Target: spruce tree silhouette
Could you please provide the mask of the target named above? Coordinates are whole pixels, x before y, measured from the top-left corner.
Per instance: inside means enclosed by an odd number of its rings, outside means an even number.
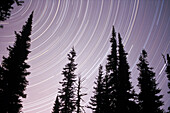
[[[134,100],[134,96],[135,96],[133,92],[135,91],[132,88],[131,82],[129,81],[130,79],[129,65],[128,65],[126,56],[127,54],[127,52],[126,54],[123,46],[122,41],[120,34],[118,34],[119,43],[118,48],[118,55],[119,53],[118,60],[119,61],[118,68],[118,74],[117,83],[118,81],[117,96],[116,108],[115,112],[118,113],[131,113],[133,111],[134,107],[130,105],[134,105],[136,104],[132,101],[130,100]],[[132,104],[133,103],[135,104]]]
[[[164,96],[163,95],[159,95],[159,94],[161,90],[157,88],[157,86],[158,84],[156,83],[155,74],[152,70],[154,68],[149,67],[149,64],[146,58],[147,58],[147,52],[144,50],[142,50],[142,52],[139,58],[139,61],[141,61],[137,64],[138,68],[137,68],[140,72],[138,79],[139,82],[138,85],[141,91],[140,90],[139,96],[140,112],[143,113],[163,113],[163,111],[160,107],[164,104],[163,103],[160,99]]]
[[[116,33],[114,27],[113,25],[112,32],[112,36],[110,40],[111,46],[111,52],[107,57],[106,72],[107,73],[105,77],[106,77],[105,80],[105,86],[107,86],[106,88],[105,88],[106,90],[108,86],[108,89],[106,92],[108,93],[106,93],[106,97],[104,98],[110,98],[106,100],[109,100],[109,104],[105,106],[109,107],[107,108],[108,110],[109,111],[113,113],[116,111],[114,111],[116,106],[115,105],[117,98],[116,100],[117,96],[116,97],[117,93],[117,91],[116,93],[118,87],[117,86],[118,83],[117,78],[118,72],[117,74],[118,70],[117,68],[118,64],[117,51]]]
[[[62,74],[64,77],[62,82],[59,83],[62,85],[62,89],[59,89],[59,93],[58,97],[59,96],[61,100],[60,102],[61,108],[61,113],[71,113],[75,110],[76,100],[75,101],[76,95],[75,93],[76,89],[75,85],[76,81],[76,74],[75,76],[74,72],[76,69],[77,64],[75,64],[75,60],[74,58],[76,57],[76,53],[73,47],[71,51],[68,55],[68,60],[70,61],[67,65],[66,64],[64,69],[63,67],[63,71]]]
[[[83,83],[84,79],[81,79],[81,77],[78,77],[78,86],[77,86],[77,98],[76,98],[76,108],[78,109],[76,110],[77,113],[82,113],[83,111],[82,110],[85,110],[83,109],[84,106],[81,106],[81,101],[84,101],[82,98],[83,96],[87,95],[86,93],[81,93],[81,90],[83,87],[82,87],[82,83]],[[82,110],[81,110],[82,109]]]
[[[32,13],[29,17],[27,23],[26,21],[26,25],[23,26],[22,31],[18,33],[16,32],[15,31],[16,39],[16,40],[12,48],[10,45],[9,48],[6,49],[9,50],[9,55],[6,59],[6,57],[3,57],[3,59],[0,74],[1,72],[1,77],[0,82],[1,86],[0,87],[0,112],[3,113],[17,113],[21,112],[22,104],[21,105],[22,100],[20,99],[25,98],[26,98],[26,94],[24,92],[28,83],[27,79],[26,81],[26,76],[30,74],[27,70],[30,66],[24,61],[28,59],[28,54],[31,52],[28,50],[30,47],[30,37],[32,29],[32,25],[33,11]]]
[[[60,109],[60,104],[58,96],[57,96],[55,101],[52,113],[59,113]]]
[[[16,3],[18,6],[23,5],[21,4],[25,1],[13,0],[0,0],[0,21],[4,21],[8,19],[9,18],[11,14],[11,9],[12,11],[13,7],[12,5],[16,2]],[[3,26],[4,25],[0,25],[1,29]]]
[[[102,102],[103,97],[102,92],[103,94],[103,73],[102,68],[103,68],[101,64],[99,67],[98,77],[95,79],[98,81],[94,82],[96,86],[94,88],[94,92],[93,90],[94,95],[90,98],[90,103],[89,101],[90,106],[87,107],[91,109],[92,109],[94,113],[104,113],[102,108],[103,108],[102,104],[103,106],[103,100]]]

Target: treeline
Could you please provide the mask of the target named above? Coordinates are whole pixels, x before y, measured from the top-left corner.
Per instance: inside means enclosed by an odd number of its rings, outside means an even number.
[[[164,96],[160,94],[161,89],[158,88],[158,83],[156,83],[155,73],[149,65],[149,63],[147,60],[147,52],[144,50],[141,52],[137,66],[138,71],[139,69],[138,82],[138,86],[140,90],[139,94],[136,93],[130,81],[131,77],[131,73],[129,70],[129,65],[127,61],[127,54],[122,43],[122,39],[119,33],[116,39],[116,34],[114,26],[112,32],[112,36],[110,39],[111,46],[111,50],[107,58],[107,62],[105,66],[100,65],[99,67],[98,76],[96,77],[94,90],[88,106],[81,106],[83,96],[88,95],[82,92],[82,83],[85,80],[76,74],[75,74],[78,64],[75,63],[76,53],[73,47],[68,56],[68,62],[63,69],[62,74],[63,78],[61,82],[59,82],[62,87],[58,89],[58,93],[53,107],[52,113],[74,113],[72,112],[80,113],[85,112],[83,107],[88,107],[95,113],[163,113],[166,111],[161,108],[165,103],[161,100]],[[6,49],[10,52],[8,57],[3,57],[0,67],[0,113],[20,113],[22,107],[22,98],[26,98],[26,94],[24,92],[28,83],[26,77],[31,73],[26,70],[30,67],[25,61],[28,59],[30,44],[31,39],[30,38],[32,27],[33,11],[22,29],[19,33],[15,32],[16,38],[13,46],[10,46]],[[166,72],[168,80],[170,81],[170,59],[168,53],[165,59],[166,67]],[[170,82],[167,84],[170,90]],[[170,113],[170,106],[168,112]]]
[[[94,93],[90,100],[89,104],[87,107],[91,109],[95,113],[163,113],[166,111],[161,108],[164,104],[163,100],[162,102],[163,95],[160,94],[161,90],[158,87],[158,83],[156,83],[156,76],[154,71],[153,73],[153,68],[149,66],[149,62],[147,60],[147,52],[143,49],[139,58],[139,63],[137,64],[137,68],[139,71],[138,82],[138,86],[140,90],[139,94],[136,93],[130,81],[131,77],[131,73],[129,70],[129,65],[127,61],[127,54],[124,49],[121,36],[118,33],[118,44],[117,41],[116,34],[114,26],[112,32],[112,37],[110,38],[111,48],[110,54],[107,57],[107,62],[105,66],[105,72],[102,65],[99,66],[98,76],[97,76],[93,93]],[[73,112],[80,113],[84,112],[82,107],[80,107],[80,101],[82,98],[78,96],[81,88],[76,88],[76,74],[73,73],[76,68],[77,64],[74,63],[76,54],[73,48],[68,55],[68,59],[70,62],[63,69],[62,75],[64,76],[63,81],[60,83],[62,87],[59,91],[53,109],[53,113],[71,113]],[[170,80],[170,59],[168,54],[167,56],[166,64],[167,66],[166,71],[168,79]],[[170,89],[170,82],[168,85]],[[83,96],[87,94],[83,94]],[[170,112],[170,108],[168,112]]]

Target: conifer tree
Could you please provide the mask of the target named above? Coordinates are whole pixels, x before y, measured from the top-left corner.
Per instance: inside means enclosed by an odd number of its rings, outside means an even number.
[[[110,40],[111,46],[111,52],[107,57],[107,61],[106,68],[108,72],[109,75],[110,73],[113,74],[117,73],[117,64],[118,66],[117,57],[117,46],[116,37],[116,33],[113,25],[112,32],[112,36]],[[114,75],[110,76],[113,78],[114,78]]]
[[[75,109],[76,100],[75,99],[76,95],[75,93],[76,89],[75,85],[76,81],[76,76],[74,72],[76,69],[77,64],[75,64],[75,61],[76,53],[74,49],[74,47],[68,55],[68,57],[69,63],[65,65],[65,68],[63,68],[62,74],[64,77],[61,83],[60,81],[61,86],[62,84],[62,89],[59,89],[59,98],[62,100],[60,101],[61,107],[61,113],[72,113]]]
[[[83,88],[82,85],[83,81],[80,76],[79,78],[78,76],[78,83],[77,90],[77,94],[76,105],[77,109],[76,112],[78,113],[82,113],[81,107],[83,109],[84,106],[81,106],[81,101],[83,100],[82,97],[88,94],[84,93],[81,93],[81,89]]]
[[[143,50],[139,58],[139,61],[141,61],[137,64],[138,68],[137,68],[140,72],[138,79],[139,82],[138,85],[141,91],[140,90],[139,96],[140,112],[143,113],[163,113],[163,111],[160,107],[164,104],[163,103],[160,99],[164,96],[159,94],[161,90],[157,88],[157,86],[158,84],[156,83],[155,74],[152,70],[154,68],[149,67],[149,64],[146,58],[147,58],[147,52],[144,50]]]
[[[57,96],[55,101],[52,113],[59,113],[60,109],[60,104],[58,96]]]
[[[117,49],[116,34],[114,27],[113,25],[112,32],[112,36],[110,40],[111,46],[111,52],[107,57],[106,71],[105,82],[106,84],[104,85],[108,87],[108,89],[106,94],[106,98],[110,98],[106,100],[110,101],[108,102],[110,103],[106,106],[111,107],[106,109],[108,109],[108,111],[114,112],[115,109],[116,97],[117,94],[116,93],[118,87],[117,86],[118,83],[117,78],[118,71],[117,70],[118,62],[117,53]]]
[[[32,25],[33,11],[32,13],[29,17],[27,23],[26,21],[26,25],[23,26],[22,31],[18,33],[16,32],[15,31],[16,39],[16,40],[12,48],[10,45],[9,48],[7,48],[9,52],[9,56],[6,58],[7,57],[3,57],[3,59],[1,69],[1,75],[0,84],[2,84],[2,86],[0,86],[0,112],[3,113],[19,113],[21,110],[22,106],[21,102],[22,102],[21,98],[26,98],[26,94],[24,92],[28,83],[27,79],[26,81],[26,76],[30,74],[27,70],[30,66],[25,62],[28,58],[28,54],[31,52],[29,51],[30,45],[30,37],[32,29]]]
[[[98,77],[95,79],[98,81],[94,82],[96,86],[94,88],[94,93],[93,91],[94,95],[90,98],[90,103],[88,104],[92,105],[88,107],[92,109],[94,113],[104,113],[102,109],[101,110],[102,106],[103,102],[102,103],[103,95],[102,97],[103,87],[103,73],[102,68],[103,68],[100,64],[99,69]]]
[[[132,102],[132,101],[129,100],[133,100],[134,96],[132,92],[133,92],[132,85],[131,87],[130,77],[129,66],[127,62],[127,57],[126,59],[127,52],[126,54],[123,46],[122,41],[120,34],[118,34],[119,44],[118,52],[119,56],[118,57],[119,64],[118,65],[118,71],[117,86],[118,84],[117,93],[117,94],[116,111],[115,109],[116,113],[130,113],[132,109],[132,106],[130,106]]]

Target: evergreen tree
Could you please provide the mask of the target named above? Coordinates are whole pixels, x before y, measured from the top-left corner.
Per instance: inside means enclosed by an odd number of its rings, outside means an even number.
[[[116,113],[131,113],[129,112],[133,111],[133,106],[130,106],[133,101],[130,101],[134,99],[134,96],[132,92],[133,92],[130,80],[130,77],[129,66],[127,62],[127,57],[126,59],[127,52],[126,54],[123,46],[122,41],[120,34],[118,34],[119,44],[118,54],[119,54],[118,58],[119,62],[118,67],[118,71],[117,86],[118,84],[117,93],[117,94],[116,111],[115,109]]]
[[[94,88],[94,93],[93,91],[94,95],[90,98],[90,103],[88,104],[92,105],[88,107],[92,109],[94,113],[104,113],[102,109],[100,109],[104,106],[102,106],[103,102],[102,101],[103,97],[102,99],[103,95],[102,97],[103,87],[103,80],[102,82],[103,78],[103,74],[102,68],[101,64],[99,68],[99,73],[97,78],[95,79],[98,81],[94,82],[96,86]]]
[[[139,99],[140,109],[141,113],[163,113],[163,111],[160,107],[164,104],[163,103],[160,99],[164,96],[162,95],[157,95],[159,94],[161,90],[157,88],[158,83],[157,85],[156,83],[155,74],[152,70],[154,68],[149,67],[149,64],[146,58],[147,58],[147,52],[144,50],[143,49],[141,56],[140,54],[139,61],[141,61],[137,64],[138,68],[137,68],[140,72],[140,74],[138,78],[138,82],[139,81],[138,85],[141,91],[139,94]]]
[[[63,74],[64,76],[63,81],[59,83],[62,85],[62,89],[59,89],[59,96],[61,100],[60,105],[61,103],[61,112],[64,113],[72,113],[75,109],[75,103],[76,105],[75,99],[76,95],[75,92],[76,74],[75,76],[74,72],[76,69],[77,64],[75,64],[75,60],[74,58],[76,57],[76,53],[73,48],[69,54],[68,53],[68,58],[69,62],[66,66],[65,64],[65,68],[63,68],[62,76]]]
[[[21,102],[22,102],[21,98],[26,98],[26,94],[24,92],[28,83],[27,79],[26,81],[26,76],[30,74],[27,70],[30,66],[25,62],[28,58],[28,54],[31,52],[28,50],[30,47],[30,37],[32,28],[32,24],[33,12],[32,13],[29,17],[27,23],[26,21],[26,25],[24,25],[21,32],[17,33],[15,31],[16,36],[16,40],[12,48],[10,45],[9,48],[7,48],[9,51],[9,57],[3,57],[3,59],[1,69],[2,71],[0,72],[1,74],[0,85],[1,83],[0,90],[0,112],[3,113],[17,113],[21,111],[22,106]]]
[[[112,36],[110,40],[111,46],[111,52],[107,57],[106,71],[105,86],[108,86],[104,89],[108,89],[105,94],[106,97],[104,98],[108,98],[107,101],[109,101],[107,106],[108,111],[113,112],[114,112],[115,108],[115,104],[117,99],[115,98],[117,98],[116,94],[118,86],[117,88],[117,83],[118,85],[117,81],[118,83],[117,78],[117,73],[118,75],[117,70],[118,61],[117,54],[117,48],[116,35],[115,30],[113,25],[112,34]]]
[[[110,74],[115,74],[116,76],[117,70],[117,64],[118,66],[117,57],[117,46],[116,37],[116,33],[113,25],[112,32],[112,36],[110,40],[111,46],[111,52],[107,57],[107,61],[108,61],[106,65],[106,68],[109,74],[112,73]],[[110,76],[113,78],[114,78],[114,75]]]
[[[4,21],[8,19],[9,18],[11,13],[11,9],[13,9],[13,6],[12,6],[16,1],[16,3],[18,6],[23,5],[21,4],[25,1],[13,0],[1,0],[0,3],[0,21]],[[0,25],[1,28],[4,26]]]
[[[59,113],[60,109],[60,104],[58,96],[57,95],[56,99],[53,109],[52,113]]]
[[[76,111],[77,113],[81,113],[81,107],[83,110],[83,106],[81,106],[81,100],[83,100],[82,97],[88,94],[84,93],[81,93],[81,89],[83,88],[82,85],[83,79],[82,81],[81,77],[78,77],[78,81],[77,94],[77,98],[76,102],[77,110]]]

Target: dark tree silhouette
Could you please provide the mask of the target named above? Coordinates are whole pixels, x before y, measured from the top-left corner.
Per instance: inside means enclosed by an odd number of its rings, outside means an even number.
[[[26,98],[26,94],[24,92],[28,83],[27,79],[26,81],[26,76],[30,74],[27,70],[30,66],[25,62],[28,58],[28,54],[31,52],[28,50],[30,47],[30,37],[32,28],[32,24],[33,12],[32,13],[29,17],[27,23],[26,21],[26,25],[23,26],[22,31],[18,33],[16,32],[15,31],[16,39],[16,40],[12,48],[10,45],[9,48],[7,48],[9,51],[9,56],[6,58],[7,57],[3,57],[1,72],[1,76],[0,83],[1,84],[0,89],[0,112],[3,113],[17,113],[21,111],[22,106],[21,102],[22,102],[21,98]]]
[[[97,78],[95,79],[98,81],[94,82],[96,86],[94,88],[94,92],[93,90],[94,95],[90,98],[90,102],[89,103],[91,106],[88,107],[92,109],[94,113],[104,113],[102,109],[103,105],[102,107],[103,101],[102,103],[103,95],[102,97],[103,87],[103,75],[102,66],[100,65],[99,69],[99,73]]]
[[[23,5],[21,4],[25,1],[13,0],[0,0],[0,21],[4,21],[8,19],[10,17],[11,11],[13,8],[13,6],[12,6],[15,2],[18,6]],[[1,28],[4,26],[0,25]]]
[[[118,67],[118,78],[117,83],[118,81],[117,95],[116,110],[115,109],[116,113],[130,113],[133,108],[134,107],[130,106],[132,102],[131,100],[135,99],[134,98],[132,86],[130,80],[129,82],[130,78],[129,65],[128,65],[126,56],[127,54],[127,52],[126,54],[123,46],[122,41],[120,34],[118,34],[119,44],[118,48],[119,46],[118,54],[119,54],[118,58],[119,62]]]
[[[76,105],[77,109],[76,112],[78,113],[82,113],[81,107],[83,109],[84,106],[81,106],[81,101],[85,101],[81,98],[86,95],[88,94],[84,93],[81,93],[81,91],[82,87],[83,89],[82,84],[84,80],[82,79],[80,78],[82,77],[78,77],[78,83],[77,90],[77,94]]]
[[[141,91],[139,94],[139,99],[140,109],[141,113],[163,113],[163,111],[160,107],[164,104],[163,103],[160,99],[164,96],[162,95],[157,95],[159,94],[161,90],[157,88],[158,83],[157,85],[156,83],[155,74],[152,70],[154,68],[149,67],[149,64],[146,58],[147,58],[147,52],[144,50],[143,50],[139,58],[139,61],[141,61],[137,64],[138,68],[137,68],[140,72],[140,74],[138,78],[139,83],[138,84],[139,87]]]
[[[55,101],[52,113],[59,113],[60,109],[60,104],[58,96],[57,96]]]
[[[105,106],[109,107],[106,109],[111,112],[116,112],[114,111],[115,109],[115,105],[117,98],[116,100],[117,96],[116,98],[117,92],[117,90],[118,86],[117,88],[118,83],[117,78],[118,72],[117,74],[118,70],[117,68],[118,64],[117,51],[116,33],[114,27],[114,25],[112,31],[112,36],[110,40],[111,46],[111,52],[107,57],[106,72],[105,84],[106,88],[105,86],[106,91],[105,96],[106,94],[105,98],[109,98],[106,100],[110,102],[106,102],[109,104]]]
[[[62,82],[59,83],[62,85],[62,89],[59,89],[59,96],[61,100],[60,102],[61,106],[61,112],[64,113],[72,113],[75,109],[76,99],[75,101],[76,93],[75,95],[76,87],[75,85],[76,81],[76,74],[75,76],[74,72],[76,69],[77,64],[75,64],[75,60],[74,58],[76,57],[76,53],[73,48],[69,54],[68,55],[68,60],[70,61],[67,65],[66,64],[64,69],[63,67],[63,71],[62,74],[64,77]]]

